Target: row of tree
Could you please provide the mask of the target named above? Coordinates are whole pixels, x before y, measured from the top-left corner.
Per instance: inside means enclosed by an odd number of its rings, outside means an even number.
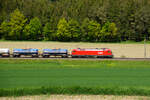
[[[127,40],[142,41],[146,36],[148,40],[150,36],[150,0],[0,0],[0,38],[11,40],[42,40],[77,41],[93,41],[112,42],[123,41]]]
[[[97,22],[86,18],[81,25],[76,20],[72,19],[68,20],[68,22],[65,18],[61,18],[58,23],[57,27],[56,29],[53,25],[53,21],[47,22],[43,27],[38,17],[36,17],[28,21],[28,19],[17,9],[10,15],[10,19],[11,20],[2,22],[2,23],[0,27],[0,36],[2,39],[11,40],[34,40],[34,41],[38,40],[42,40],[69,41],[88,41],[95,42],[99,41],[104,42],[112,42],[119,41],[119,34],[117,34],[117,29],[115,23],[106,22],[103,26],[101,25]]]

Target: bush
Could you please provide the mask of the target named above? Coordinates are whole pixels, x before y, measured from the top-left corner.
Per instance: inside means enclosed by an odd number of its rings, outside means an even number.
[[[0,89],[0,97],[7,96],[21,96],[32,95],[53,94],[77,94],[77,95],[81,94],[85,94],[100,95],[98,94],[103,95],[133,95],[146,96],[150,96],[150,90],[148,89],[144,89],[128,88],[112,87],[82,87],[78,86],[66,87],[58,87],[50,86],[48,87],[32,88],[24,88],[8,89]]]

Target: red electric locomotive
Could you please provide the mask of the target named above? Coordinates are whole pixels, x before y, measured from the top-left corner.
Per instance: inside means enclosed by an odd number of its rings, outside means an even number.
[[[113,55],[111,49],[106,48],[102,48],[98,49],[99,48],[93,49],[83,49],[77,48],[79,49],[73,49],[71,54],[72,58],[85,57],[91,57],[104,58],[113,58]]]

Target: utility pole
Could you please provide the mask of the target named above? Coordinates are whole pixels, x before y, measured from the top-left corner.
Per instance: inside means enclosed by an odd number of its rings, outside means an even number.
[[[144,58],[146,58],[146,37],[144,40]]]

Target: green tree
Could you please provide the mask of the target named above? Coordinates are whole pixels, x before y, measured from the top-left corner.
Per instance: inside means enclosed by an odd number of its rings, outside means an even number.
[[[42,36],[41,31],[42,26],[40,20],[36,17],[32,19],[31,19],[29,24],[25,26],[25,29],[23,31],[26,36],[26,40],[35,40],[33,41],[38,40],[42,40]]]
[[[16,8],[16,4],[17,6],[16,0],[0,0],[0,24],[4,21],[9,19],[10,12],[11,14]],[[21,1],[22,0],[20,0],[20,1]]]
[[[57,39],[60,41],[69,41],[71,37],[71,35],[68,31],[68,22],[64,19],[66,18],[62,18],[62,20],[61,18],[57,26],[58,31],[57,29]]]
[[[93,42],[98,41],[99,41],[100,33],[101,29],[101,25],[95,21],[91,20],[91,22],[89,19],[85,19],[83,23],[82,24],[82,39],[86,39],[84,40]]]
[[[100,41],[103,42],[115,42],[120,41],[120,37],[118,33],[117,32],[117,28],[115,23],[112,23],[108,22],[106,23],[105,23],[100,32]]]
[[[76,20],[78,23],[84,26],[83,22],[87,17],[91,20],[95,21],[101,25],[104,25],[107,21],[115,23],[118,30],[117,33],[120,34],[122,42],[123,41],[129,40],[138,41],[142,41],[144,36],[150,37],[150,34],[148,34],[149,26],[150,26],[149,22],[150,18],[150,1],[148,0],[0,0],[0,23],[1,25],[3,21],[10,22],[10,15],[15,9],[19,9],[25,16],[29,21],[33,18],[37,17],[39,18],[42,25],[43,25],[50,22],[50,19],[54,19],[53,24],[54,30],[56,30],[58,26],[58,24],[61,18],[65,18],[68,22],[67,22],[69,25],[69,20],[72,19]],[[11,25],[14,28],[9,30],[12,32],[9,32],[7,39],[12,40],[22,40],[23,35],[25,35],[20,32],[21,28],[18,27],[18,26],[8,24],[9,28]],[[84,25],[87,27],[81,27],[82,31],[82,36],[83,34],[81,41],[99,41],[99,38],[95,40],[91,40],[94,38],[92,36],[90,40],[87,38],[89,38],[88,34],[89,34],[88,26]],[[59,40],[68,41],[72,40],[72,36],[66,35],[64,40],[60,37],[53,40]],[[49,25],[45,25],[45,27],[47,26]],[[68,29],[66,28],[66,30],[70,30]],[[86,23],[89,24],[89,22]]]
[[[44,40],[55,40],[55,33],[56,33],[54,28],[55,28],[53,24],[53,21],[51,21],[47,23],[46,24],[43,29],[43,32]]]
[[[4,21],[3,21],[0,27],[0,38],[8,40],[6,39],[9,39],[9,36],[8,35],[10,31],[10,27],[8,22]]]
[[[87,36],[88,40],[89,41],[99,41],[100,33],[101,29],[101,25],[95,21],[93,21],[93,20],[89,22],[88,29],[88,38]]]
[[[68,26],[67,30],[68,28],[68,33],[71,34],[70,42],[71,41],[77,41],[81,40],[81,30],[79,24],[76,20],[72,19],[70,21],[69,19]]]
[[[89,21],[91,21],[87,18],[86,17],[82,23],[81,28],[82,33],[81,34],[81,40],[83,41],[87,41],[87,39],[86,39],[88,36],[88,29]]]
[[[11,13],[10,17],[11,16],[9,24],[10,30],[9,34],[8,34],[11,40],[22,40],[24,38],[22,34],[22,32],[26,23],[27,20],[23,14],[17,9],[12,13]]]
[[[144,40],[145,37],[149,37],[150,35],[150,33],[148,32],[150,25],[150,10],[149,6],[145,6],[143,7],[139,10],[136,12],[135,17],[135,30],[137,34],[136,33],[136,37],[135,41],[140,41]]]

